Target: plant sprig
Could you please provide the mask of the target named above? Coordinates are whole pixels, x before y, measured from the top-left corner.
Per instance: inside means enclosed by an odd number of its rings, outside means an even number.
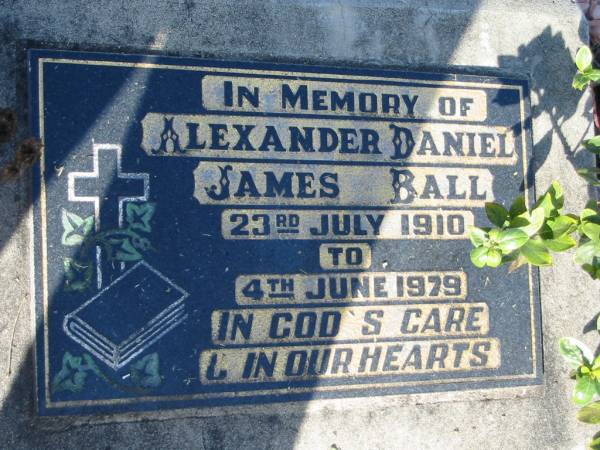
[[[576,89],[581,90],[585,89],[590,82],[596,82],[600,80],[600,70],[593,68],[593,55],[589,47],[585,46],[579,49],[576,55],[575,62],[578,69],[571,85]]]
[[[522,265],[527,263],[537,266],[547,266],[553,263],[552,253],[564,252],[576,246],[575,260],[594,279],[600,278],[600,217],[595,201],[590,201],[580,216],[564,213],[564,197],[562,188],[558,182],[554,181],[544,195],[528,210],[523,196],[518,197],[508,210],[498,203],[486,203],[485,208],[486,214],[493,227],[471,227],[470,238],[474,247],[470,254],[472,263],[479,268],[486,266],[494,268],[506,263],[510,263],[509,271],[515,270]],[[573,236],[578,233],[578,240]]]
[[[597,201],[593,200],[588,203],[579,216],[563,213],[564,197],[562,187],[555,181],[544,195],[528,211],[524,197],[517,198],[508,210],[498,203],[487,203],[485,207],[486,215],[493,226],[486,228],[471,227],[470,238],[474,247],[470,254],[473,264],[478,267],[497,267],[505,263],[510,263],[509,272],[526,263],[538,266],[544,266],[553,264],[552,253],[563,252],[575,247],[574,261],[594,279],[600,279],[600,217]],[[573,403],[581,407],[576,417],[582,422],[600,425],[600,355],[596,355],[583,343],[573,338],[568,337],[560,339],[559,350],[571,367],[571,377],[576,381],[572,396]],[[582,91],[590,84],[600,81],[600,70],[593,67],[593,55],[588,46],[578,49],[575,60],[577,70],[571,86]],[[576,170],[592,186],[600,186],[600,168],[593,167]],[[583,149],[595,155],[600,155],[600,135],[583,141]],[[589,449],[600,450],[600,433],[596,433],[588,444]],[[600,332],[600,315],[595,326]]]

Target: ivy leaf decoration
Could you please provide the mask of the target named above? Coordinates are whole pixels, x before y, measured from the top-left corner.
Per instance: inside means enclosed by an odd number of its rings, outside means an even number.
[[[163,382],[159,372],[159,357],[158,353],[153,353],[145,356],[130,366],[130,373],[132,382],[138,387],[149,388],[156,388]]]
[[[135,230],[136,229],[148,233],[151,231],[151,226],[150,222],[155,212],[155,203],[127,203],[126,208],[126,220],[130,228]]]
[[[85,366],[82,366],[82,357],[75,357],[68,352],[63,355],[61,370],[57,373],[53,379],[51,388],[53,393],[61,392],[62,391],[79,392],[83,389],[87,375]]]
[[[83,355],[83,359],[85,363],[85,364],[82,368],[90,371],[101,378],[105,378],[104,377],[93,358],[89,354],[85,353]]]
[[[73,266],[73,260],[70,258],[64,258],[63,260],[63,264],[65,280],[69,282],[75,281],[77,277],[77,273],[74,267]]]
[[[71,258],[63,258],[63,264],[65,280],[65,290],[68,292],[81,292],[86,290],[90,286],[93,274],[93,268],[91,263],[87,264],[82,264]]]
[[[79,216],[64,209],[62,209],[61,221],[63,226],[63,232],[61,240],[62,244],[68,246],[76,246],[82,244],[84,240],[91,232],[94,226],[94,216],[90,216],[84,219]]]
[[[116,250],[114,255],[115,259],[125,262],[137,261],[143,258],[142,256],[135,247],[134,247],[129,239],[123,239],[120,244],[120,247]]]

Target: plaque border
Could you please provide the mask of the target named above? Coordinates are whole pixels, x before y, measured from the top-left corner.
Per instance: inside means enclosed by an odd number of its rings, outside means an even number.
[[[518,388],[543,384],[541,313],[539,270],[528,264],[528,272],[532,373],[500,376],[451,378],[440,380],[402,381],[382,383],[362,383],[289,388],[246,390],[196,394],[152,396],[95,400],[53,401],[50,396],[50,377],[48,318],[47,215],[45,172],[46,168],[45,151],[43,146],[37,168],[38,173],[33,176],[33,194],[38,196],[30,211],[30,272],[36,400],[37,409],[42,415],[65,414],[58,409],[86,407],[128,405],[155,402],[188,402],[197,400],[277,397],[289,394],[315,394],[339,391],[349,392],[351,397],[361,397],[355,393],[367,389],[374,391],[374,397],[397,397],[434,394],[438,391],[378,394],[377,390],[406,386],[431,385],[490,382],[493,386],[468,389],[451,389],[443,392],[459,394],[466,392]],[[123,67],[141,69],[181,70],[258,76],[318,78],[322,81],[337,81],[351,79],[356,82],[391,81],[460,88],[514,89],[518,90],[522,156],[522,171],[526,203],[530,205],[535,196],[535,185],[529,186],[527,176],[528,161],[532,153],[529,81],[525,78],[437,72],[415,72],[386,67],[349,67],[251,62],[236,62],[197,58],[30,49],[28,53],[29,79],[30,129],[44,143],[45,120],[44,115],[44,63]],[[195,405],[187,403],[166,408],[184,410],[191,407],[209,409],[240,407],[245,405]],[[274,398],[269,403],[307,401],[285,398]],[[498,386],[493,382],[518,381],[515,385]],[[456,123],[461,121],[430,120],[436,123]],[[42,373],[44,384],[39,385]],[[152,414],[154,408],[144,411]],[[40,337],[40,324],[44,331]],[[272,116],[282,115],[275,112]]]

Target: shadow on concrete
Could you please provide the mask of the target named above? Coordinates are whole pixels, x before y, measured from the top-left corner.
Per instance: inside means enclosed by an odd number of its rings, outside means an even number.
[[[553,127],[534,143],[533,159],[530,163],[528,174],[528,184],[533,186],[537,171],[545,162],[554,142],[558,140],[565,154],[566,158],[574,167],[579,168],[590,165],[588,152],[582,151],[581,144],[584,138],[593,130],[592,111],[592,98],[587,91],[581,92],[571,88],[572,77],[565,73],[564,67],[572,67],[575,73],[575,62],[560,32],[554,33],[549,25],[537,38],[526,44],[519,47],[517,55],[502,55],[497,58],[500,69],[509,69],[524,65],[531,67],[531,87],[533,96],[532,100],[537,100],[538,106],[532,109],[531,120],[547,114]],[[585,95],[589,98],[583,113],[590,123],[587,129],[581,130],[581,139],[575,143],[568,142],[562,130],[568,120],[576,114],[580,98]],[[595,190],[590,186],[588,190],[588,198],[595,198]],[[542,192],[546,189],[541,185]]]

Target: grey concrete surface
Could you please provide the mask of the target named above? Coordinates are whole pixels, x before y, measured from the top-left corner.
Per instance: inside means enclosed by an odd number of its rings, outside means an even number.
[[[385,65],[416,69],[445,69],[472,66],[479,72],[525,75],[532,77],[533,125],[536,185],[540,191],[554,178],[565,186],[568,207],[577,211],[591,194],[573,170],[592,160],[576,150],[581,139],[590,133],[590,96],[570,89],[574,53],[588,34],[576,5],[567,0],[496,1],[472,0],[301,1],[139,0],[80,2],[72,0],[26,1],[0,1],[0,106],[16,106],[22,124],[27,122],[24,49],[27,45],[120,51],[150,51],[231,59],[312,63]],[[224,417],[203,417],[187,411],[189,417],[169,420],[140,420],[101,424],[82,423],[71,420],[43,421],[35,418],[33,400],[32,328],[29,306],[28,214],[30,180],[26,176],[17,182],[0,185],[0,403],[0,448],[80,448],[317,449],[446,449],[581,449],[596,429],[576,422],[569,399],[572,383],[557,350],[557,340],[564,335],[581,336],[598,309],[598,286],[574,266],[569,255],[560,256],[554,268],[542,270],[542,296],[545,361],[545,392],[542,397],[499,400],[407,405],[401,402],[351,401],[341,408],[275,405],[253,414],[241,412]],[[597,332],[586,332],[584,339],[594,346],[598,343]],[[13,154],[4,148],[0,163],[6,162]]]

